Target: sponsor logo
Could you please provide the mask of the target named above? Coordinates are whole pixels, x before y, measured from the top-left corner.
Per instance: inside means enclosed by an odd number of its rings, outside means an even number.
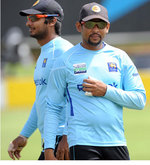
[[[42,79],[34,80],[36,86],[41,85],[47,85],[46,80],[47,79],[40,78]]]
[[[108,65],[109,72],[117,72],[118,71],[117,64],[114,62],[109,62],[107,63]]]
[[[48,58],[44,58],[43,62],[42,67],[46,67],[47,59]]]
[[[96,12],[100,12],[101,10],[99,6],[95,5],[92,7],[92,11]]]
[[[117,85],[114,81],[112,84],[107,84],[113,87],[117,88],[118,84]]]
[[[77,88],[79,91],[83,91],[83,87],[82,84],[79,84],[78,83]]]
[[[75,64],[73,65],[74,69],[74,74],[77,74],[75,75],[79,74],[83,74],[87,72],[86,68],[86,64],[84,63],[78,63],[80,64]]]

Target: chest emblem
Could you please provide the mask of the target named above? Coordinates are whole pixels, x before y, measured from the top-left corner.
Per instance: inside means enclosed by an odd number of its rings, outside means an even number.
[[[118,71],[117,64],[114,62],[109,62],[107,63],[108,65],[109,72],[117,72]]]
[[[44,58],[42,65],[42,67],[46,67],[47,59],[48,58]]]

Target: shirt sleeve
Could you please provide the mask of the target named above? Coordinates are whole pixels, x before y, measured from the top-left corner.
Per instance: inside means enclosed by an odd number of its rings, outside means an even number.
[[[21,132],[20,135],[22,135],[28,138],[30,137],[33,132],[37,129],[37,115],[35,103],[34,104],[32,108],[28,119]]]
[[[63,135],[68,135],[68,118],[67,114],[66,114],[66,118],[64,128]],[[66,109],[66,113],[68,112]]]
[[[133,109],[143,109],[145,105],[146,101],[146,93],[140,76],[135,66],[128,56],[126,54],[122,62],[122,81],[121,83],[122,89],[118,89],[109,85],[107,85],[107,91],[104,97],[112,101],[121,106],[122,106]]]
[[[50,74],[48,82],[47,90],[46,103],[47,103],[46,108],[45,116],[44,121],[44,148],[55,148],[55,142],[58,126],[61,112],[66,103],[66,97],[64,97],[65,90],[66,86],[65,76],[64,69],[66,68],[62,67],[61,67],[56,64]],[[59,63],[59,61],[56,62]]]

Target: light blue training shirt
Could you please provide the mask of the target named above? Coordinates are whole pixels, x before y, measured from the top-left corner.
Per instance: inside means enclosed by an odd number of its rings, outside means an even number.
[[[68,116],[68,139],[69,147],[76,145],[103,146],[126,146],[126,140],[124,135],[123,118],[123,107],[134,109],[141,109],[145,106],[146,98],[145,90],[139,74],[135,66],[127,54],[121,50],[104,43],[104,47],[100,50],[94,51],[83,48],[80,43],[64,53],[55,64],[49,78],[50,82],[48,88],[51,93],[48,93],[46,100],[47,104],[44,127],[44,134],[45,148],[54,148],[56,132],[61,114],[61,110],[65,103],[64,92],[65,90],[67,93],[67,97],[69,101]],[[86,96],[82,88],[83,79],[90,77],[101,81],[108,85],[106,95],[102,97]]]
[[[41,47],[41,52],[36,64],[34,75],[34,82],[36,86],[36,97],[30,114],[29,117],[20,134],[26,137],[30,137],[33,132],[34,132],[38,127],[41,134],[41,138],[43,139],[44,119],[45,110],[46,106],[45,95],[46,97],[46,91],[48,84],[48,78],[54,62],[57,58],[61,56],[66,51],[73,46],[71,43],[64,39],[60,37],[56,37],[56,38],[50,41],[46,44]],[[62,109],[61,119],[59,124],[59,128],[57,130],[57,135],[62,135],[64,127],[65,119],[65,114],[63,114],[64,112],[63,107],[61,107]],[[51,91],[48,91],[50,95],[51,93],[52,95]]]

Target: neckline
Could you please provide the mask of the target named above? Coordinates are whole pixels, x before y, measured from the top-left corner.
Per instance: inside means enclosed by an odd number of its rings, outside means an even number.
[[[84,48],[81,44],[81,42],[78,44],[82,50],[94,53],[100,53],[98,52],[104,51],[104,50],[107,45],[104,41],[102,43],[103,45],[101,49],[97,50],[92,50]]]

